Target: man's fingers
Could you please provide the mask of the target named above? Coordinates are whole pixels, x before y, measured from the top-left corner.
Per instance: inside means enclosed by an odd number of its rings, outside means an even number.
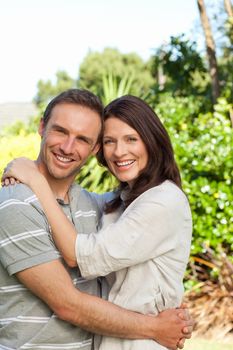
[[[193,326],[187,326],[183,328],[183,333],[185,334],[192,333],[193,329]]]
[[[193,326],[188,326],[184,327],[182,331],[183,333],[183,337],[186,339],[190,339],[192,335],[193,330]]]
[[[185,303],[183,302],[180,307],[182,309],[188,309],[188,307],[187,303]]]
[[[181,338],[177,344],[177,348],[179,349],[183,349],[184,347],[185,339],[183,338]]]
[[[183,310],[179,310],[178,316],[183,320],[188,320],[190,319],[190,315],[187,309],[181,309]]]
[[[194,328],[194,321],[190,315],[187,309],[183,309],[182,311],[180,310],[178,315],[181,319],[185,321],[186,324],[185,325],[182,330],[184,337],[184,338],[188,339],[191,338],[192,333]]]

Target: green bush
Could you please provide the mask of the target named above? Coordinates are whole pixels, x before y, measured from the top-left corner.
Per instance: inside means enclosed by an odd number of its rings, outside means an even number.
[[[194,231],[193,235],[192,254],[204,253],[206,246],[217,250],[220,245],[226,248],[227,252],[232,255],[233,243],[233,193],[232,189],[233,167],[232,151],[233,147],[233,141],[232,130],[229,115],[230,106],[224,99],[220,99],[218,103],[214,108],[214,112],[210,112],[205,114],[198,113],[198,104],[193,97],[181,98],[173,98],[168,96],[165,100],[159,103],[156,110],[164,122],[171,137],[178,164],[181,169],[184,190],[188,195],[192,210]]]
[[[4,168],[8,162],[17,157],[26,156],[32,159],[36,159],[39,149],[40,142],[40,138],[38,134],[32,133],[26,134],[22,128],[17,135],[11,135],[7,134],[0,137],[0,149],[5,151],[1,153],[0,162],[0,175],[2,175]]]

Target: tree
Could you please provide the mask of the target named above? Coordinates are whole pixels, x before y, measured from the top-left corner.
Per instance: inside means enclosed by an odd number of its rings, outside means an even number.
[[[38,91],[34,99],[34,101],[39,107],[44,105],[48,103],[50,99],[51,99],[58,94],[70,88],[75,87],[75,80],[70,77],[67,72],[63,71],[58,71],[56,74],[56,79],[55,83],[53,83],[49,80],[46,81],[40,80],[37,84]]]
[[[136,53],[122,54],[116,49],[106,48],[101,52],[89,52],[80,66],[78,85],[83,88],[87,88],[100,96],[103,95],[103,77],[107,75],[112,74],[119,83],[124,76],[133,80],[131,90],[133,94],[142,96],[151,87],[154,82],[154,80],[150,72],[149,63],[145,63]]]
[[[226,33],[229,39],[231,47],[232,49],[233,41],[233,10],[232,5],[230,0],[225,0],[224,3],[226,12],[228,16],[225,27],[226,27]]]
[[[227,48],[225,51],[225,55],[229,55],[230,57],[230,61],[228,65],[229,66],[229,71],[231,71],[232,73],[233,67],[233,60],[232,55],[233,47],[232,49],[233,43],[233,12],[232,5],[230,0],[225,0],[224,3],[226,11],[228,15],[228,20],[226,24],[226,28],[230,43],[230,48]],[[232,125],[233,128],[233,111],[231,108],[230,112],[230,116]],[[233,95],[232,89],[232,85],[231,87],[231,100],[233,103],[233,98],[232,93]]]
[[[215,38],[216,51],[218,64],[218,74],[219,82],[221,90],[221,96],[227,99],[228,103],[233,103],[233,91],[232,87],[233,79],[233,24],[232,8],[231,1],[227,0],[228,1],[222,1],[215,7],[213,7],[213,2],[209,2],[209,6],[207,10],[209,13],[209,17],[212,24],[212,31]],[[231,118],[233,122],[233,117],[231,112]]]
[[[184,34],[175,37],[171,37],[169,43],[158,48],[153,59],[152,74],[157,77],[157,87],[158,91],[163,92],[171,91],[173,96],[187,96],[194,93],[197,94],[205,94],[208,82],[206,79],[206,69],[202,58],[197,51],[195,42],[185,38]]]
[[[231,1],[229,0],[224,0],[224,2],[225,8],[229,18],[232,17],[233,17],[233,13]]]
[[[220,90],[218,74],[218,70],[215,45],[213,37],[209,20],[207,14],[204,2],[204,0],[197,0],[198,7],[200,15],[202,25],[205,36],[206,45],[207,53],[209,64],[209,68],[211,80],[212,88],[212,93],[213,103],[216,103],[217,99],[218,98],[220,94]]]

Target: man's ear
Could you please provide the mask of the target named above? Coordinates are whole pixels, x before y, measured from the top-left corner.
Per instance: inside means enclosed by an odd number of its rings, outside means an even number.
[[[96,155],[97,151],[98,152],[100,148],[100,143],[97,143],[94,147],[91,153],[93,154],[91,155]]]
[[[42,138],[44,133],[45,127],[43,119],[41,119],[39,124],[38,131],[39,134]]]

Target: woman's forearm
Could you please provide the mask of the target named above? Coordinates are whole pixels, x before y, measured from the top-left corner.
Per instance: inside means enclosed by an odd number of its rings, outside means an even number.
[[[21,182],[29,186],[38,198],[42,206],[50,224],[54,240],[58,248],[69,266],[76,266],[77,264],[75,253],[75,244],[77,233],[73,225],[67,218],[58,204],[50,187],[46,179],[39,170],[36,162],[24,157],[20,157],[15,159],[8,163],[5,169],[1,180],[6,186],[12,183]]]
[[[29,185],[38,198],[43,208],[49,223],[51,227],[52,233],[53,238],[57,247],[58,248],[67,264],[72,267],[77,265],[77,262],[75,252],[75,244],[77,233],[72,223],[68,219],[65,215],[54,197],[54,195],[47,181],[41,174],[40,176],[34,176],[32,181]]]

